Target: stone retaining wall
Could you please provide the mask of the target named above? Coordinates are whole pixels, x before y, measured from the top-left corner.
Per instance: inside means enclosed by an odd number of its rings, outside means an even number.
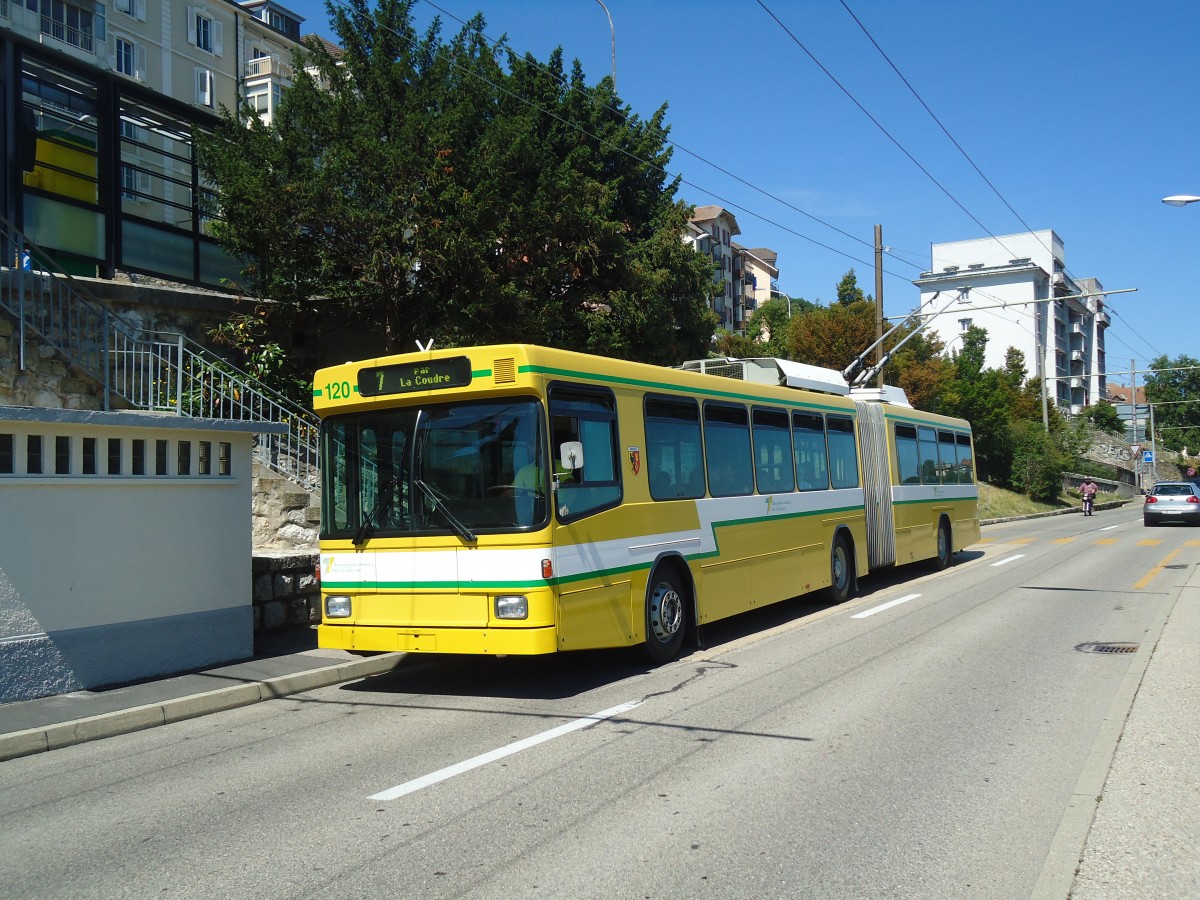
[[[317,570],[319,555],[297,554],[263,555],[255,554],[252,564],[254,632],[273,631],[296,627],[304,627],[321,622],[321,599]]]

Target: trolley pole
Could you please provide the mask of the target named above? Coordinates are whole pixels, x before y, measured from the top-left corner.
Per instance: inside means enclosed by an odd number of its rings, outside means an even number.
[[[883,332],[884,309],[883,304],[883,278],[882,259],[883,249],[881,224],[877,224],[874,229],[875,245],[875,282],[877,361],[879,368],[877,375],[877,388],[882,389],[884,385],[883,363],[884,359]]]

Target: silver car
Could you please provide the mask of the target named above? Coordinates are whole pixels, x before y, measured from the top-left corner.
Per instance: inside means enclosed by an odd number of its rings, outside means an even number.
[[[1146,496],[1143,508],[1144,525],[1149,526],[1163,522],[1173,521],[1194,524],[1200,523],[1200,489],[1190,482],[1158,482]]]

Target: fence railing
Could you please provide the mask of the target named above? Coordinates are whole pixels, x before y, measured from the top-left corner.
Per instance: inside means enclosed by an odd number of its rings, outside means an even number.
[[[0,215],[0,306],[19,322],[16,352],[18,369],[26,370],[27,336],[31,333],[69,360],[72,365],[101,384],[105,410],[116,397],[132,408],[187,416],[287,424],[287,434],[258,434],[255,455],[262,464],[309,490],[319,484],[318,421],[315,415],[265,386],[224,359],[182,335],[144,332],[105,308],[47,254],[30,241],[5,218]]]

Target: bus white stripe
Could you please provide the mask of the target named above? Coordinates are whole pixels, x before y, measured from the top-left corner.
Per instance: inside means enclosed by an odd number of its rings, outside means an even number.
[[[507,745],[372,795],[368,799],[379,801],[389,801],[414,792],[559,737],[621,714],[641,705],[642,700],[627,702],[570,722],[552,729]]]

